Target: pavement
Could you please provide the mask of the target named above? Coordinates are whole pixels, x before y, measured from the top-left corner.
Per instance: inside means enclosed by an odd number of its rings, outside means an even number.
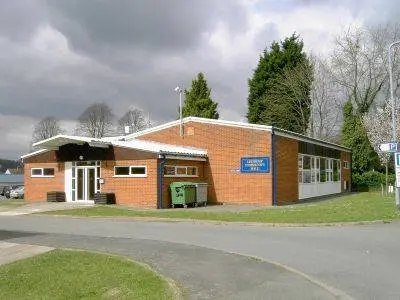
[[[5,211],[0,211],[0,216],[12,216],[25,215],[43,212],[49,211],[62,210],[72,209],[77,208],[81,208],[95,206],[91,203],[67,202],[36,202],[34,203],[29,203],[15,208],[9,209]]]
[[[34,245],[24,244],[19,244],[0,241],[0,265],[7,264],[18,260],[28,258],[36,255],[45,253],[54,249],[54,248],[50,247]]]

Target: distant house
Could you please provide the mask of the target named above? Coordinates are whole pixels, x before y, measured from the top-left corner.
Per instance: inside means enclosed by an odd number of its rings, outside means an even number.
[[[10,169],[7,169],[4,174],[7,175],[11,175],[11,173]]]

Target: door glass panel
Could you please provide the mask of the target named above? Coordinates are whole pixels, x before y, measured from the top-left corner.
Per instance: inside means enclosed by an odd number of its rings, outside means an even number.
[[[88,188],[87,186],[88,194],[88,200],[92,200],[94,199],[95,187],[95,170],[94,168],[91,168],[87,169],[87,182]]]
[[[83,200],[84,198],[84,170],[82,169],[77,169],[77,200]]]

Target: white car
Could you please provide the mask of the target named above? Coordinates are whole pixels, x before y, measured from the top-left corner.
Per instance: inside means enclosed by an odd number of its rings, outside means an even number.
[[[19,198],[23,199],[24,197],[24,186],[22,186],[15,189],[12,189],[10,192],[10,198]]]

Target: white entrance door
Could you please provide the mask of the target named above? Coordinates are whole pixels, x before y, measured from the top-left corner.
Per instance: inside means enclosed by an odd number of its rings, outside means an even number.
[[[84,166],[86,167],[77,167],[76,170],[77,174],[76,181],[76,200],[81,201],[94,200],[94,196],[96,189],[96,168],[94,167],[88,167]]]

